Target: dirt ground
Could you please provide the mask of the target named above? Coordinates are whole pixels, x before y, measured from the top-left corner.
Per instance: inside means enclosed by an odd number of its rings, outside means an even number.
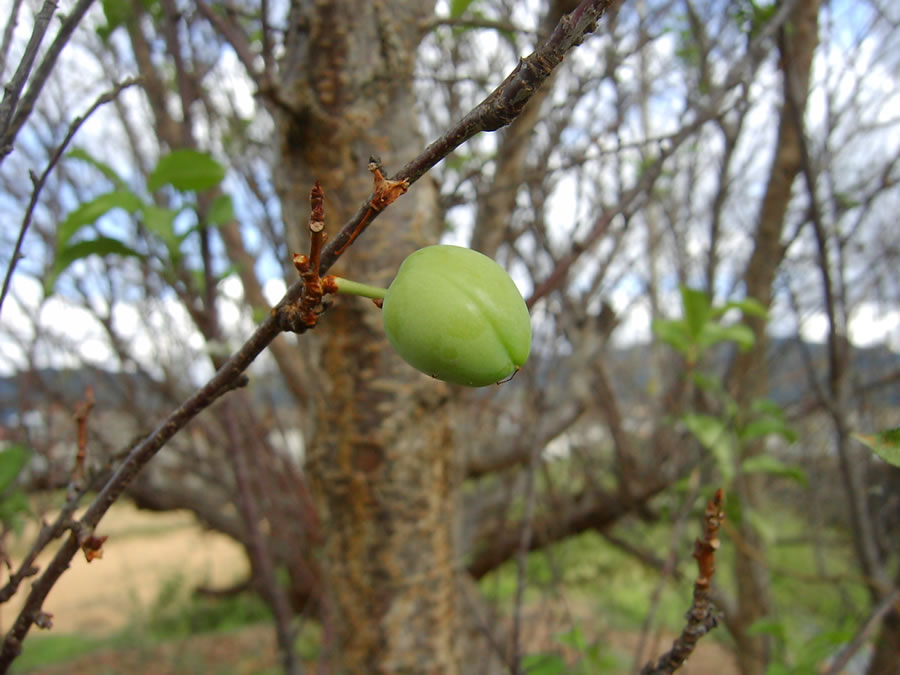
[[[161,585],[182,574],[188,588],[200,584],[227,586],[246,574],[247,562],[243,549],[231,540],[217,533],[201,530],[188,512],[155,513],[138,510],[129,504],[121,503],[113,507],[101,522],[97,534],[109,536],[103,547],[103,558],[89,563],[79,554],[51,591],[44,605],[45,610],[53,615],[54,632],[88,635],[103,635],[122,627],[156,599]],[[5,631],[18,613],[31,583],[26,581],[12,600],[0,610],[0,628]],[[55,541],[38,560],[38,567],[44,568],[60,544]],[[33,542],[36,527],[27,528],[21,542]],[[22,557],[24,546],[17,546],[10,552],[14,562]]]

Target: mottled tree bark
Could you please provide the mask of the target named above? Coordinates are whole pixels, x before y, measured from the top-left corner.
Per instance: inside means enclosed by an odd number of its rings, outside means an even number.
[[[786,101],[790,95],[796,103],[801,115],[805,109],[813,57],[818,41],[818,12],[821,0],[799,0],[780,35],[779,41],[784,93],[775,152],[762,202],[753,244],[754,248],[743,276],[747,295],[767,305],[771,305],[775,275],[784,255],[782,235],[794,181],[802,169],[800,138]],[[737,631],[738,661],[743,675],[763,675],[768,661],[766,637],[748,635],[746,631],[753,623],[769,614],[770,602],[767,571],[759,561],[763,557],[748,555],[748,548],[762,553],[763,543],[754,528],[745,519],[738,528],[746,547],[737,549],[736,566],[738,593]],[[765,364],[768,350],[765,319],[746,317],[756,336],[754,347],[738,356],[729,375],[732,391],[742,410],[746,410],[753,399],[769,395]],[[745,510],[757,507],[762,493],[761,474],[738,476],[736,490]],[[761,453],[764,449],[761,442],[744,448],[745,456]]]
[[[315,329],[320,351],[319,365],[309,373],[308,387],[317,394],[316,434],[310,443],[307,466],[325,539],[318,555],[324,589],[325,659],[340,673],[452,673],[458,671],[454,538],[457,492],[457,463],[444,409],[446,386],[409,368],[393,353],[384,337],[379,310],[366,300],[340,296]],[[421,22],[432,12],[431,4],[412,0],[368,3],[346,0],[327,3],[295,0],[290,11],[281,95],[287,107],[280,119],[281,162],[280,189],[293,250],[307,248],[301,237],[308,214],[308,193],[315,179],[321,180],[326,196],[326,222],[333,233],[371,192],[372,182],[366,167],[370,155],[380,155],[389,173],[407,161],[423,146],[417,130],[412,75]],[[420,181],[347,251],[335,272],[369,283],[387,285],[403,258],[415,248],[437,241],[436,194],[429,181]]]

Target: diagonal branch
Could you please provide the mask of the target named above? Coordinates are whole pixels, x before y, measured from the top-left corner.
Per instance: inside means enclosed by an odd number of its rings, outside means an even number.
[[[30,38],[20,62],[12,78],[4,87],[5,94],[0,107],[0,130],[3,140],[0,146],[6,145],[6,134],[18,104],[21,93],[29,76],[42,41],[57,4],[54,0],[46,0],[35,19]],[[8,49],[9,41],[5,34],[4,39],[4,58]],[[7,27],[7,32],[11,35],[10,27],[15,17],[15,13],[10,16],[10,23]],[[11,140],[7,143],[11,147]]]
[[[22,245],[41,191],[50,173],[56,165],[74,136],[87,119],[101,106],[115,99],[121,91],[137,83],[138,79],[126,79],[103,94],[91,105],[85,113],[73,120],[65,137],[51,157],[47,166],[41,176],[34,181],[34,188],[23,218],[18,237],[13,250],[0,294],[0,311],[8,291],[14,269],[19,259]]]
[[[411,185],[461,144],[483,131],[495,131],[509,124],[518,116],[537,90],[550,76],[569,50],[582,42],[589,33],[593,32],[597,22],[612,4],[614,0],[583,0],[575,10],[561,19],[548,39],[531,54],[523,59],[498,87],[480,103],[392,177],[392,180],[406,181]],[[321,275],[325,274],[349,240],[363,232],[379,214],[370,214],[369,197],[323,251]]]
[[[0,137],[0,162],[11,152],[15,138],[33,110],[34,105],[55,65],[57,59],[94,0],[79,0],[62,22],[57,34],[28,83],[28,88],[21,100],[16,97],[11,100],[10,109],[0,112],[0,121],[2,121],[2,137]],[[48,0],[41,12],[50,4],[55,9],[56,1]],[[23,79],[20,87],[25,84]],[[6,104],[5,97],[2,105]]]
[[[576,10],[562,19],[548,40],[532,54],[523,60],[493,93],[398,173],[392,180],[413,183],[460,144],[482,131],[493,131],[509,123],[519,114],[534,92],[559,64],[569,49],[578,44],[595,28],[596,23],[614,0],[583,0]],[[227,392],[247,383],[244,372],[286,325],[303,291],[302,278],[290,286],[281,300],[243,346],[222,365],[213,377],[175,410],[142,441],[135,446],[98,494],[74,529],[90,533],[147,462],[192,419]],[[79,548],[78,538],[73,534],[62,545],[42,575],[34,583],[22,609],[6,635],[0,648],[0,672],[5,671],[20,652],[22,643],[32,625],[41,618],[43,602]],[[372,212],[373,194],[364,203],[330,243],[322,250],[320,274],[325,275],[352,239],[381,212]],[[596,513],[582,513],[581,529],[593,526],[598,522]],[[530,543],[529,549],[545,544],[545,536],[536,536]],[[507,556],[518,550],[521,541],[515,536]],[[89,5],[91,0],[81,0],[77,6]]]
[[[641,675],[659,675],[672,673],[682,666],[693,651],[701,637],[716,627],[718,620],[718,614],[712,599],[710,588],[715,569],[715,555],[720,545],[718,530],[725,517],[723,492],[720,487],[706,506],[704,534],[702,539],[696,539],[693,557],[697,560],[698,574],[695,583],[692,605],[687,614],[687,623],[681,634],[674,642],[671,650],[660,657],[655,666],[649,662],[641,671]]]

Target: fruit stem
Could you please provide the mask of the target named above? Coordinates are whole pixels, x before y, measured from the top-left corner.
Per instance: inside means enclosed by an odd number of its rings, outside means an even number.
[[[387,289],[382,288],[349,280],[339,277],[334,277],[338,293],[355,295],[372,299],[383,299],[387,293]]]

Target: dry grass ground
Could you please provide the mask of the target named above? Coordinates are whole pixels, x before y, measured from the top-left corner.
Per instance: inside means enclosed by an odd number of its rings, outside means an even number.
[[[246,575],[247,562],[243,549],[228,538],[213,532],[202,531],[188,512],[154,513],[138,510],[129,504],[121,503],[113,507],[101,523],[97,534],[109,536],[103,547],[103,558],[87,564],[83,556],[76,556],[71,567],[53,588],[44,605],[45,610],[53,615],[54,632],[104,635],[122,627],[157,597],[161,584],[181,574],[188,586],[202,584],[225,586]],[[1,609],[4,632],[18,613],[30,583],[26,581],[17,596]],[[37,561],[41,569],[48,563],[58,546],[51,545]],[[21,542],[33,541],[35,528],[27,529]],[[21,559],[23,545],[12,551],[13,561]]]
[[[80,556],[50,594],[44,608],[53,615],[53,633],[103,637],[134,623],[158,596],[163,585],[180,575],[188,589],[197,583],[223,587],[244,576],[248,565],[243,550],[228,538],[200,529],[188,513],[151,513],[139,511],[127,504],[117,504],[103,521],[99,533],[108,535],[103,558],[89,564]],[[279,672],[273,632],[269,625],[256,625],[237,630],[171,640],[159,645],[140,644],[96,651],[59,665],[29,671],[51,675],[73,674],[108,675],[159,675],[187,673],[220,673],[230,675]],[[587,633],[603,633],[602,637],[624,656],[633,655],[639,636],[632,632],[600,630],[586,608],[574,609],[570,603],[564,613],[529,608],[526,612],[523,643],[531,651],[548,651],[560,648],[556,636],[577,621]],[[690,675],[729,675],[738,673],[729,651],[709,638],[701,643],[683,674]],[[17,597],[3,609],[4,631],[17,612],[23,598]],[[657,655],[668,648],[674,635],[657,635],[653,651]],[[45,566],[55,546],[39,560]],[[22,550],[13,550],[13,560],[21,559]],[[33,539],[33,530],[22,539]]]

